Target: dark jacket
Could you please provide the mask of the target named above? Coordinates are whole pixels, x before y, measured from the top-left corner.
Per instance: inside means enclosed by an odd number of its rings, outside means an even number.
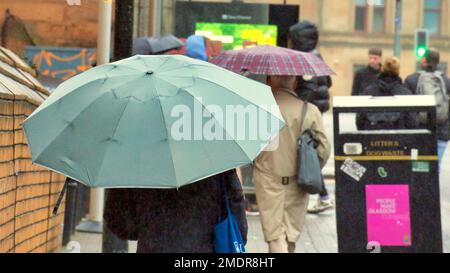
[[[223,185],[226,185],[231,209],[235,215],[243,238],[246,243],[248,229],[243,202],[243,194],[241,185],[234,171],[229,171],[178,189],[115,189],[109,190],[106,200],[104,220],[110,230],[123,240],[138,240],[137,252],[142,253],[214,253],[214,227],[219,221],[219,213],[222,221],[227,215],[225,203]]]
[[[362,113],[357,115],[357,126],[359,130],[379,130],[383,129],[387,130],[392,129],[414,129],[418,127],[416,113],[385,112],[374,113]],[[411,95],[411,92],[403,85],[400,77],[391,75],[380,74],[377,78],[376,82],[368,86],[360,95],[371,96],[384,96],[407,95]]]
[[[450,140],[450,120],[449,120],[445,123],[447,124],[442,124],[437,126],[437,136],[439,140],[447,141]],[[405,82],[405,86],[412,92],[412,94],[418,95],[417,92],[417,87],[420,75],[419,73],[414,73],[406,78]],[[447,91],[447,92],[450,96],[450,80],[448,76],[444,74],[444,80],[446,85]],[[426,71],[430,72],[434,72],[436,70],[430,69],[426,69]]]
[[[311,103],[318,107],[318,108],[322,114],[330,109],[330,104],[329,100],[330,98],[329,89],[332,85],[331,77],[327,76],[322,77],[315,77],[308,81],[307,81],[302,77],[298,77],[297,80],[298,83],[296,91],[297,95],[302,99]]]
[[[353,82],[352,91],[352,96],[357,96],[362,94],[367,87],[377,82],[377,78],[380,73],[380,70],[377,70],[369,66],[357,71],[355,74]]]
[[[296,89],[296,92],[300,98],[317,106],[322,113],[328,111],[330,107],[329,99],[330,99],[329,89],[332,85],[331,77],[327,76],[315,77],[310,80],[306,80],[301,77],[297,77],[298,85]],[[313,52],[322,59],[321,55],[315,51],[319,38],[319,32],[316,26],[312,23],[306,20],[298,23],[290,28],[289,37],[292,43],[292,49],[305,52]]]

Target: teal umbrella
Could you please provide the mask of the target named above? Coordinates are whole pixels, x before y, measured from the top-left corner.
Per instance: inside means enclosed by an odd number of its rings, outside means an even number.
[[[23,125],[31,150],[33,162],[65,175],[92,187],[115,188],[122,187],[178,188],[204,178],[251,162],[280,130],[285,124],[269,87],[208,63],[182,56],[167,56],[135,56],[127,59],[93,68],[61,84],[43,104],[30,115]],[[266,128],[264,136],[254,134],[257,128],[260,132],[262,127]],[[253,109],[259,110],[256,119]],[[262,125],[255,129],[255,123]]]

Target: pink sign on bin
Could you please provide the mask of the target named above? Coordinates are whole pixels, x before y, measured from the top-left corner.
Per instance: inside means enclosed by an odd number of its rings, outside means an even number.
[[[368,238],[368,242],[377,242],[382,246],[411,246],[410,206],[409,203],[409,185],[366,185],[366,192],[367,224]]]

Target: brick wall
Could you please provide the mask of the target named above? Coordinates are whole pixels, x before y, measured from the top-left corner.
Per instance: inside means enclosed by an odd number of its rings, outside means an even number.
[[[52,172],[42,167],[32,164],[30,152],[21,125],[24,120],[37,106],[30,103],[26,100],[11,100],[3,98],[0,102],[0,162],[0,253],[9,252],[23,253],[30,252],[52,252],[61,247],[62,237],[62,226],[64,214],[64,204],[55,217],[52,211],[65,180],[63,176]]]
[[[31,68],[9,50],[0,47],[0,253],[9,252],[49,252],[56,251],[62,245],[62,229],[64,214],[64,202],[57,215],[53,215],[52,211],[65,180],[64,176],[52,172],[47,169],[32,163],[30,151],[26,137],[22,128],[22,123],[44,100],[49,94],[29,72]]]

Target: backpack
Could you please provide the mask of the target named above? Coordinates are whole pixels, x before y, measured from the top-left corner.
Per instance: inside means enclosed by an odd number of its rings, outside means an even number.
[[[405,127],[401,113],[397,112],[379,112],[375,113],[368,113],[367,115],[367,119],[369,123],[367,129],[375,130],[386,129],[404,129]]]
[[[358,130],[386,130],[401,129],[405,129],[405,117],[399,112],[362,112],[357,114],[357,126]],[[393,90],[398,86],[393,85],[388,88],[385,88],[384,92],[388,96],[394,96],[398,93]],[[381,88],[378,83],[370,84],[368,88],[373,89],[377,86],[379,88],[381,93]],[[374,95],[373,92],[369,92],[367,95]]]
[[[449,97],[446,91],[446,86],[443,77],[443,73],[439,71],[431,72],[420,71],[419,74],[419,78],[417,88],[417,94],[424,95],[433,95],[435,98],[437,106],[436,105],[437,113],[437,121],[438,125],[444,124],[449,118]],[[426,123],[426,115],[421,114],[419,118],[421,123]]]

